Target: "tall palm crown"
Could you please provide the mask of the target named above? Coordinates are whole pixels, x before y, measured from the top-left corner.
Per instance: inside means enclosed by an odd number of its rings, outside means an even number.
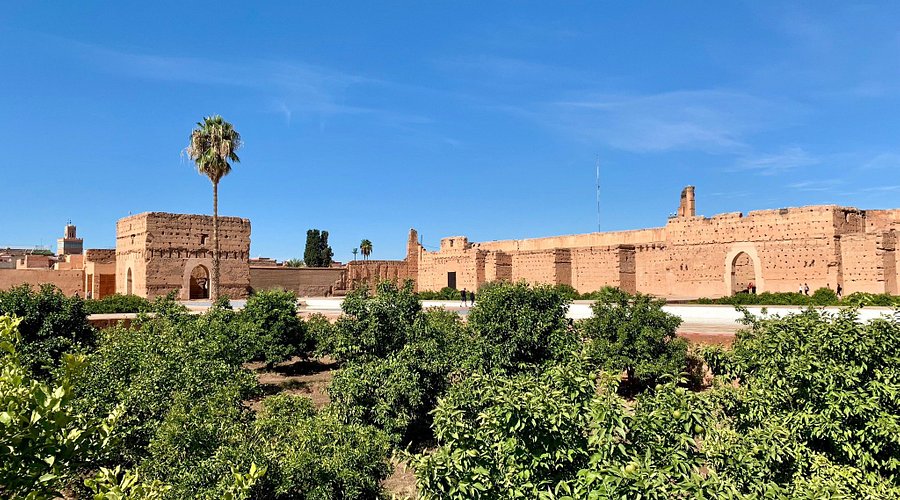
[[[367,260],[372,251],[372,243],[369,239],[365,239],[361,241],[359,249],[365,260]]]
[[[222,178],[230,173],[232,169],[231,162],[237,163],[241,161],[235,152],[242,146],[241,136],[231,124],[218,115],[205,117],[203,121],[197,123],[197,128],[191,132],[189,144],[185,151],[194,162],[199,173],[208,177],[213,185],[213,266],[210,291],[210,298],[215,301],[219,295],[219,252],[218,229],[218,184]]]

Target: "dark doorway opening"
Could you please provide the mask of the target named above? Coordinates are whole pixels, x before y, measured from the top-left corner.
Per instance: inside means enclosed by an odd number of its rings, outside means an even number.
[[[447,286],[450,288],[456,289],[456,272],[448,272],[447,275]]]
[[[189,299],[209,299],[209,273],[205,266],[201,265],[197,265],[192,271],[190,279]]]

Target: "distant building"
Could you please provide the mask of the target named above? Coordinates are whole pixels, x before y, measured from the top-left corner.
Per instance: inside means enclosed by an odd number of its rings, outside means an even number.
[[[83,254],[83,239],[77,237],[76,230],[76,226],[71,224],[71,222],[65,226],[64,235],[63,237],[57,240],[57,255],[61,256],[79,254]]]
[[[719,214],[709,218],[696,215],[694,187],[684,188],[678,210],[663,227],[636,230],[474,243],[464,236],[443,238],[438,251],[427,251],[416,242],[416,232],[411,229],[405,261],[355,261],[348,264],[348,288],[365,281],[412,279],[419,290],[438,290],[444,287],[475,290],[487,282],[498,280],[570,285],[583,294],[608,286],[665,297],[718,297],[746,291],[752,287],[758,292],[796,292],[800,283],[808,283],[811,289],[841,285],[845,294],[857,291],[897,294],[900,271],[897,254],[900,231],[900,210],[866,210],[830,205]]]

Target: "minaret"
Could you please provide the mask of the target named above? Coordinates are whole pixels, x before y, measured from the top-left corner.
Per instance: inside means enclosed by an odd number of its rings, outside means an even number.
[[[77,231],[76,226],[72,224],[70,219],[65,227],[64,233],[64,237],[58,239],[58,255],[61,256],[77,254],[83,253],[83,239],[77,237]]]

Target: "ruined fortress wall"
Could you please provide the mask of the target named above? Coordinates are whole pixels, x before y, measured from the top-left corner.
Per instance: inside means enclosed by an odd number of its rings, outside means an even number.
[[[568,248],[573,249],[577,248],[598,247],[621,245],[634,245],[665,241],[665,228],[652,228],[648,229],[570,235],[518,240],[503,240],[474,243],[475,247],[482,250],[507,252],[551,250],[559,248]]]
[[[841,249],[843,265],[842,272],[842,284],[845,295],[855,292],[884,293],[897,293],[897,286],[898,278],[896,256],[897,238],[894,232],[882,232],[843,236],[841,240]]]
[[[572,275],[562,282],[558,281],[561,273],[559,267],[565,267],[565,261],[559,261],[563,258],[559,252],[552,250],[519,251],[511,254],[512,258],[512,281],[518,281],[523,280],[532,283],[542,283],[557,284],[561,283],[570,284]]]
[[[387,280],[401,285],[409,277],[405,260],[367,260],[369,261],[356,260],[348,263],[346,267],[346,279],[348,283],[355,284],[365,283],[370,284],[374,284],[380,281]]]
[[[418,290],[424,291],[428,290],[436,291],[448,286],[448,272],[456,272],[456,288],[460,289],[476,290],[478,285],[479,270],[486,280],[489,273],[488,259],[485,253],[480,253],[476,250],[456,247],[452,250],[437,252],[421,252],[418,267]]]
[[[133,293],[151,298],[176,291],[181,299],[189,299],[191,272],[200,265],[211,276],[213,259],[212,216],[152,212],[136,215],[120,220],[117,225],[117,292],[127,293],[127,269],[133,269]],[[233,298],[247,297],[250,284],[249,259],[250,235],[250,220],[233,217],[219,217],[219,233],[220,289],[221,295]]]
[[[893,230],[900,232],[900,209],[893,209],[891,210],[869,210],[865,211],[865,228],[866,232],[878,233]]]
[[[808,283],[811,289],[827,286],[834,288],[839,278],[840,253],[836,235],[861,230],[862,220],[853,213],[848,215],[843,208],[832,206],[816,206],[751,212],[745,216],[739,213],[724,214],[709,218],[696,217],[670,219],[667,229],[667,244],[669,251],[669,293],[674,295],[693,296],[722,296],[730,293],[730,274],[737,256],[742,252],[749,255],[754,264],[754,282],[760,291],[796,291],[801,283]]]
[[[635,279],[635,290],[644,293],[663,296],[669,294],[668,281],[668,268],[669,258],[667,248],[663,243],[636,245],[634,255]]]
[[[332,294],[337,284],[341,282],[346,272],[344,268],[295,268],[276,266],[250,266],[250,286],[255,291],[278,289],[292,291],[300,297],[328,296]]]
[[[619,247],[606,246],[608,247],[592,247],[575,249],[571,250],[572,262],[572,286],[581,293],[598,290],[606,286],[622,286],[620,272],[620,252]]]
[[[84,298],[84,274],[82,270],[25,269],[0,269],[0,290],[6,290],[24,284],[29,284],[36,287],[45,284],[51,284],[57,286],[65,295],[78,295]]]

